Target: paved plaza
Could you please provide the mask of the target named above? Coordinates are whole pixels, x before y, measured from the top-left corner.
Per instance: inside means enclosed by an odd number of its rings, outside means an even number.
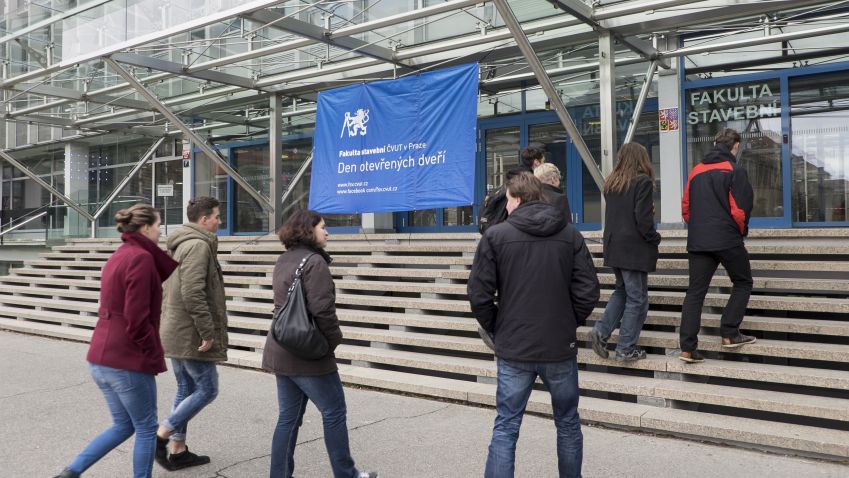
[[[0,478],[52,477],[96,434],[109,425],[108,413],[101,394],[88,375],[85,365],[86,344],[0,331],[0,422],[5,428],[0,446]],[[346,388],[349,413],[348,420],[353,454],[360,468],[379,471],[382,478],[405,477],[481,477],[495,410],[365,390]],[[796,477],[849,477],[849,465],[845,465],[671,438],[585,426],[584,477]],[[259,371],[221,367],[221,392],[217,400],[191,423],[188,442],[191,450],[212,456],[211,465],[170,473],[154,465],[154,477],[193,478],[243,478],[267,476],[271,438],[277,415],[274,376]],[[556,477],[555,432],[551,419],[529,415],[524,421],[517,453],[517,477]],[[299,438],[295,474],[298,478],[331,477],[322,437],[321,419],[314,406],[309,406]],[[127,476],[131,467],[132,438],[85,473],[85,478],[111,478]],[[174,396],[174,378],[169,372],[158,377],[160,417]]]

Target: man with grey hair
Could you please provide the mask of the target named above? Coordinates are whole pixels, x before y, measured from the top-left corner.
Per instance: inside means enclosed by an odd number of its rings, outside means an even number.
[[[545,199],[548,203],[553,205],[564,218],[567,224],[573,222],[571,209],[564,191],[560,188],[561,176],[560,170],[553,163],[543,163],[534,170],[535,177],[540,180],[543,184]]]

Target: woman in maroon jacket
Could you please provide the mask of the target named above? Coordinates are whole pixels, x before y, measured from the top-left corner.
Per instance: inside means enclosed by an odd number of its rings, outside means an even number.
[[[159,327],[162,296],[162,282],[177,268],[177,263],[158,247],[160,218],[157,211],[150,205],[138,204],[115,214],[116,219],[123,243],[106,263],[102,271],[99,316],[91,341],[87,358],[91,375],[103,393],[113,418],[113,425],[95,438],[57,478],[76,478],[96,462],[135,433],[136,437],[133,454],[133,476],[137,478],[150,477],[156,444],[157,415],[155,374],[166,371],[163,349],[159,337]]]

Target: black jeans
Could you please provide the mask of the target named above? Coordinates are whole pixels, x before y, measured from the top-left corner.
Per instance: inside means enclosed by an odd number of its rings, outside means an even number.
[[[720,262],[728,273],[733,285],[729,300],[722,314],[720,333],[722,337],[735,337],[739,332],[739,327],[744,317],[753,284],[748,253],[743,245],[730,249],[712,252],[688,252],[689,270],[689,286],[683,304],[682,317],[680,329],[680,347],[683,352],[694,352],[698,346],[698,335],[701,325],[701,316],[703,304],[711,281]]]

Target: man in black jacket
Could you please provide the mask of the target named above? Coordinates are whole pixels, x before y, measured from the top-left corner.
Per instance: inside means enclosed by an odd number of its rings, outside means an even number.
[[[487,229],[478,246],[468,284],[468,293],[472,311],[483,329],[494,334],[498,370],[497,413],[484,476],[490,478],[513,477],[516,444],[524,411],[536,378],[540,376],[551,394],[554,419],[558,433],[557,446],[560,477],[580,477],[583,443],[578,413],[577,347],[576,328],[585,322],[599,299],[599,286],[593,261],[581,235],[571,224],[566,225],[556,208],[541,201],[543,194],[541,183],[528,172],[522,172],[507,181],[508,220]]]
[[[744,242],[753,205],[753,191],[746,171],[737,164],[736,157],[740,144],[741,137],[734,129],[724,129],[716,136],[714,146],[701,163],[695,166],[689,176],[682,202],[682,214],[689,227],[687,245],[689,268],[689,285],[683,304],[680,331],[681,360],[692,363],[705,361],[697,349],[703,303],[712,278],[719,264],[725,268],[734,286],[721,318],[722,348],[731,349],[755,342],[757,338],[741,334],[739,328],[745,313],[753,283],[748,255]]]

